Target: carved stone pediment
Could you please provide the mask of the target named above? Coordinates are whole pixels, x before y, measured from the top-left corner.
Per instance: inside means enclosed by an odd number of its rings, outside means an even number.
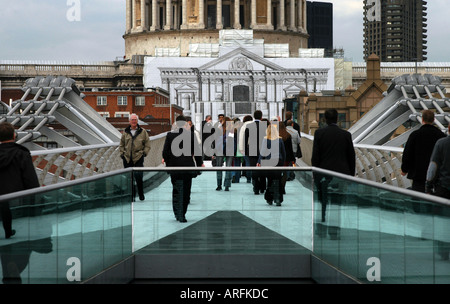
[[[264,70],[283,71],[287,70],[285,68],[276,64],[242,48],[238,48],[204,65],[199,67],[199,71],[212,70],[228,70],[233,71],[256,70]]]
[[[184,91],[197,90],[198,88],[199,87],[188,83],[182,83],[182,84],[176,87],[175,86],[175,90],[180,91]]]

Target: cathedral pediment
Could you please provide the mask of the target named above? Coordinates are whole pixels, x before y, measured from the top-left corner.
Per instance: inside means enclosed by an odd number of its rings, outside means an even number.
[[[303,84],[296,83],[288,86],[287,86],[283,89],[287,98],[291,98],[295,96],[294,95],[298,94],[303,90],[305,90],[305,88],[304,84]]]
[[[198,86],[195,86],[191,84],[187,83],[184,83],[180,85],[176,87],[175,86],[175,90],[197,90],[198,88]]]
[[[289,86],[288,86],[283,89],[286,91],[298,91],[304,89],[304,87],[300,85],[296,84],[294,84]]]
[[[226,70],[233,71],[264,70],[283,71],[287,70],[283,67],[278,65],[242,48],[239,48],[226,54],[199,67],[199,71],[212,70]]]

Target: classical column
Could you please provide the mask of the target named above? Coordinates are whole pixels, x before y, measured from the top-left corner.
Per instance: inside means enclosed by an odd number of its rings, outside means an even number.
[[[157,4],[158,4],[158,0],[149,0],[152,1],[152,24],[150,27],[150,31],[154,32],[158,27],[158,17],[157,13],[158,9]]]
[[[171,25],[172,23],[172,1],[170,0],[166,0],[166,23],[164,26],[164,30],[169,30],[173,27]]]
[[[211,87],[210,79],[209,78],[202,82],[203,89],[202,87],[202,100],[199,101],[204,102],[206,102],[211,100],[210,96],[211,92],[210,93]]]
[[[298,28],[299,32],[305,32],[306,34],[306,12],[307,8],[306,4],[306,0],[298,0]]]
[[[235,5],[234,8],[235,12],[234,10],[234,29],[241,29],[240,18],[240,0],[234,0]],[[253,3],[254,0],[252,0],[252,4]]]
[[[297,29],[295,25],[295,1],[297,0],[290,0],[290,23],[289,30],[293,31],[297,31]]]
[[[182,18],[181,29],[187,29],[187,0],[182,0]]]
[[[133,24],[132,15],[132,0],[127,0],[126,3],[126,33],[130,33],[130,32],[132,28],[132,22]]]
[[[205,6],[204,5],[204,0],[198,0],[199,2],[199,21],[198,26],[200,29],[204,29],[205,28],[204,15]]]
[[[216,29],[220,29],[219,30],[223,29],[222,16],[222,0],[217,0],[216,20]]]
[[[251,0],[251,22],[250,26],[253,30],[255,28],[257,23],[256,20],[256,0]]]
[[[147,28],[147,22],[146,5],[146,0],[141,0],[141,27],[142,31],[145,31]]]
[[[132,10],[132,30],[136,29],[137,25],[136,14],[136,0],[131,0],[133,1]]]
[[[279,4],[280,8],[279,10],[280,12],[280,21],[279,28],[277,29],[286,30],[285,21],[285,0],[280,0]]]
[[[303,6],[302,4],[303,8],[303,26],[304,32],[307,32],[307,7],[306,0],[302,0]]]
[[[178,29],[179,22],[178,17],[179,19],[179,8],[178,4],[177,4],[173,6],[173,29]]]
[[[268,29],[273,29],[272,18],[272,0],[267,0],[267,25]]]

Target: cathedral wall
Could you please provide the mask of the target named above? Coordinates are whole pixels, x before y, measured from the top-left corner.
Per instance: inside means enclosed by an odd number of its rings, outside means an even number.
[[[155,48],[180,48],[180,57],[185,57],[189,56],[189,45],[202,43],[209,44],[215,44],[219,43],[219,30],[175,30],[169,31],[148,32],[128,34],[124,35],[125,43],[125,57],[130,60],[133,55],[137,55],[156,56],[155,52]],[[299,48],[307,48],[307,34],[292,32],[280,32],[260,30],[253,30],[253,39],[263,39],[265,44],[289,44],[289,49],[290,57],[298,57],[298,52]]]

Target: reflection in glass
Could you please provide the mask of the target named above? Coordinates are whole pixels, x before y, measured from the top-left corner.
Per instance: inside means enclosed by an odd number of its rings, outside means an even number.
[[[3,283],[27,284],[62,283],[78,283],[69,279],[72,275],[71,266],[68,262],[71,258],[78,258],[81,265],[77,274],[79,280],[84,280],[94,275],[129,256],[132,252],[131,223],[131,193],[130,172],[127,172],[72,185],[53,190],[35,194],[9,201],[13,220],[12,221],[16,234],[10,239],[0,239],[1,274]]]
[[[450,283],[450,264],[447,264],[450,240],[450,207],[428,201],[424,201],[408,195],[360,183],[356,180],[346,180],[322,173],[314,172],[314,231],[314,253],[322,259],[364,283],[394,284],[427,283]],[[368,281],[372,258],[380,259],[381,273],[379,281]]]
[[[66,184],[57,189],[10,200],[13,227],[17,233],[10,239],[0,238],[1,277],[3,283],[55,283],[66,284],[79,282],[68,279],[77,275],[77,265],[67,263],[72,258],[79,259],[79,280],[85,280],[134,254],[287,254],[312,254],[361,282],[373,284],[450,283],[450,210],[449,206],[422,199],[389,188],[361,182],[356,178],[341,178],[331,173],[295,169],[295,179],[287,182],[282,206],[268,205],[261,194],[255,195],[251,182],[232,183],[229,191],[215,191],[217,170],[204,171],[192,181],[191,199],[187,213],[188,223],[176,222],[172,206],[172,186],[168,172],[154,169],[143,172],[145,200],[132,203],[132,171],[120,171],[116,174],[95,178],[87,182]],[[376,277],[370,261],[380,260],[379,280],[371,281],[367,278]],[[247,179],[248,167],[242,167],[241,177]]]

